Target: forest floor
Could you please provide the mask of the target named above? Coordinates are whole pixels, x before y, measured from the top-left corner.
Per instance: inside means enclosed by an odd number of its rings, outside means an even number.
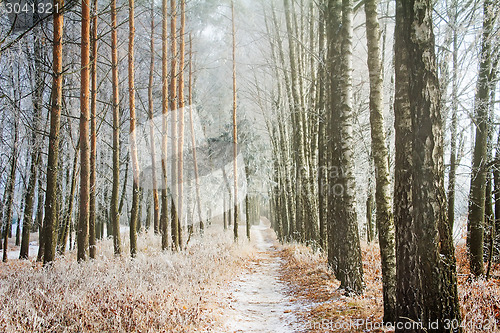
[[[275,234],[270,228],[270,224],[266,219],[262,219],[260,225],[254,225],[251,229],[251,239],[258,252],[245,266],[245,271],[228,285],[229,294],[225,297],[230,302],[229,309],[226,313],[226,329],[230,332],[246,332],[287,333],[303,331],[296,314],[304,306],[291,296],[288,285],[280,279],[284,262],[278,251]]]
[[[278,254],[284,263],[281,271],[281,280],[289,286],[290,296],[300,302],[312,305],[301,308],[295,315],[302,323],[307,332],[395,332],[392,326],[382,324],[383,308],[380,258],[379,245],[363,243],[362,250],[364,277],[366,288],[364,294],[359,296],[346,296],[343,291],[338,289],[340,284],[331,274],[327,267],[327,260],[325,255],[299,244],[288,244],[279,247]],[[465,245],[459,245],[456,251],[458,275],[458,290],[462,316],[462,324],[463,332],[471,333],[480,332],[500,332],[500,265],[493,266],[492,277],[487,281],[483,279],[473,281],[469,277],[469,270]]]

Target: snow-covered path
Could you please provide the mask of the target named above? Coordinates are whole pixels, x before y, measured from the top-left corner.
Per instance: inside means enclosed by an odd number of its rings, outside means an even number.
[[[229,288],[231,292],[230,298],[231,302],[226,326],[230,332],[268,332],[277,333],[300,332],[300,326],[294,313],[298,310],[299,305],[286,294],[286,285],[279,280],[279,272],[281,264],[281,258],[272,254],[275,250],[272,246],[272,236],[273,232],[262,220],[260,226],[253,226],[251,236],[255,243],[258,250],[257,257],[251,263],[248,273],[241,276],[230,284]]]

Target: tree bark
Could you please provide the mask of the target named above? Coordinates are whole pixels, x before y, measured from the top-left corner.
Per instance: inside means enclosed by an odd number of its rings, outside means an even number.
[[[96,255],[96,178],[97,142],[97,128],[96,119],[97,97],[97,37],[97,0],[92,0],[92,8],[94,12],[92,19],[91,44],[91,60],[90,69],[91,85],[90,98],[91,104],[90,108],[91,118],[90,124],[91,128],[90,155],[90,179],[89,216],[89,254],[90,258],[95,259]],[[99,231],[100,237],[102,237],[102,233]]]
[[[170,0],[171,14],[170,28],[171,48],[171,64],[169,94],[171,117],[171,159],[171,195],[171,226],[172,248],[174,250],[178,250],[180,246],[179,239],[179,226],[178,203],[178,188],[177,184],[178,180],[178,163],[178,136],[177,125],[178,105],[177,84],[178,75],[177,66],[177,37],[176,39],[177,30],[176,25],[177,17],[176,0]]]
[[[383,113],[383,85],[382,66],[379,46],[380,42],[380,31],[377,12],[378,0],[365,0],[366,27],[368,54],[367,60],[370,76],[370,117],[372,152],[375,167],[376,185],[375,195],[376,211],[376,220],[378,232],[381,257],[383,290],[384,306],[384,321],[393,323],[396,319],[396,263],[394,222],[391,204],[391,198],[388,150],[386,144],[386,137]]]
[[[155,131],[153,119],[154,111],[153,86],[154,84],[154,64],[155,60],[154,43],[154,0],[151,3],[151,24],[150,47],[150,64],[149,73],[148,96],[148,111],[150,132],[151,148],[151,162],[152,166],[151,171],[152,183],[153,187],[152,191],[153,201],[153,227],[155,235],[160,233],[160,213],[157,178],[156,161]]]
[[[78,249],[77,257],[78,261],[84,261],[87,259],[88,245],[89,219],[90,179],[90,154],[89,131],[90,112],[89,107],[89,85],[90,73],[89,69],[90,61],[90,3],[86,0],[82,0],[81,9],[82,20],[81,29],[81,79],[80,102],[80,152],[81,156],[80,161],[81,165],[80,172],[80,191],[78,237]]]
[[[193,104],[193,98],[192,94],[193,84],[193,66],[192,59],[193,55],[192,42],[192,37],[190,33],[189,44],[190,49],[189,54],[189,84],[188,89],[189,111],[190,125],[192,146],[193,152],[193,160],[195,177],[196,195],[196,203],[198,215],[200,226],[200,232],[203,233],[204,228],[204,224],[201,211],[201,204],[200,193],[199,178],[197,158],[196,151],[196,136],[194,127],[193,112],[194,105]]]
[[[161,219],[160,221],[162,237],[162,250],[168,249],[168,207],[167,186],[168,182],[167,175],[167,143],[168,135],[167,137],[168,125],[167,123],[168,107],[168,55],[167,51],[168,45],[168,36],[167,31],[168,19],[167,8],[168,0],[162,0],[162,148],[162,158],[161,162],[162,168],[162,192],[161,201],[162,205],[161,210]]]
[[[490,0],[485,0],[483,7],[483,31],[479,71],[475,100],[475,120],[476,128],[475,143],[473,157],[469,203],[468,234],[467,242],[469,251],[469,256],[471,273],[475,276],[480,276],[484,274],[483,259],[484,227],[485,204],[486,168],[487,140],[489,129],[488,116],[490,84],[489,77],[491,69],[491,65],[492,49],[490,36],[492,32],[495,20],[495,16],[491,10],[494,1]]]
[[[140,173],[137,150],[136,137],[135,129],[136,125],[135,92],[134,46],[135,30],[135,17],[134,10],[135,4],[134,0],[129,0],[129,33],[128,56],[128,77],[129,99],[130,129],[130,145],[133,173],[133,194],[130,220],[129,224],[130,248],[130,253],[132,257],[135,257],[137,253],[137,226],[139,206],[139,198],[140,190],[139,179]]]
[[[184,110],[185,106],[184,85],[185,57],[185,0],[180,0],[181,10],[181,21],[179,41],[180,46],[179,53],[179,81],[178,106],[179,110],[178,129],[178,210],[177,208],[179,222],[178,227],[178,237],[180,246],[182,247],[182,222],[185,217],[183,215],[183,157],[184,135]]]
[[[113,153],[113,178],[111,202],[110,212],[112,224],[114,252],[117,256],[121,255],[120,220],[119,204],[120,160],[120,140],[119,136],[120,130],[119,81],[118,74],[118,57],[117,22],[117,15],[116,0],[111,0],[111,43],[112,77],[112,86],[113,94],[112,101],[113,123],[113,143],[112,147]]]
[[[349,292],[362,293],[364,287],[360,243],[357,222],[353,157],[352,109],[352,5],[351,0],[330,0],[328,36],[330,43],[329,61],[331,65],[330,73],[335,73],[337,69],[341,75],[337,78],[333,74],[330,91],[331,100],[329,113],[331,118],[332,148],[331,166],[329,183],[332,199],[330,203],[331,210],[330,219],[330,231],[332,246],[329,250],[329,264],[334,270],[336,277],[341,283],[340,287]],[[342,38],[336,37],[340,33]]]
[[[396,195],[403,195],[396,200],[404,206],[406,198],[411,197],[410,226],[398,216],[398,222],[402,222],[409,230],[404,232],[398,229],[397,250],[400,250],[399,246],[408,248],[408,242],[413,241],[416,245],[410,253],[404,251],[398,252],[398,283],[397,287],[398,321],[421,322],[425,328],[436,321],[439,326],[438,331],[447,332],[446,323],[456,321],[461,322],[458,299],[454,250],[450,225],[446,215],[446,204],[444,185],[443,141],[439,84],[437,76],[437,67],[434,52],[434,39],[432,21],[432,0],[398,0],[396,11],[396,99],[395,108],[396,114],[404,123],[398,123],[396,137],[398,149],[405,144],[408,148],[404,153],[406,157],[411,151],[411,159],[408,164],[409,168],[401,172],[401,161],[397,165],[398,176],[395,181],[403,181],[404,193],[396,191]],[[409,185],[398,177],[405,173],[406,179],[411,178]],[[409,137],[400,137],[404,130],[411,130]],[[397,332],[415,332],[420,330],[396,329]],[[402,278],[400,274],[412,274],[411,278]],[[401,290],[403,286],[413,292]]]
[[[233,228],[234,240],[237,241],[238,237],[238,224],[239,220],[238,203],[238,183],[237,152],[237,147],[238,143],[237,136],[237,103],[236,80],[236,52],[235,29],[234,2],[233,0],[231,1],[232,33],[232,72],[233,94],[233,161],[234,183],[234,224]]]
[[[10,170],[5,190],[4,198],[5,202],[4,206],[6,210],[4,218],[3,243],[3,262],[7,262],[8,250],[8,238],[11,237],[10,233],[11,233],[13,213],[14,198],[18,153],[19,128],[20,112],[16,101],[14,117],[14,137],[12,143],[12,148],[10,162]],[[20,100],[19,105],[20,107]]]
[[[49,144],[46,175],[47,179],[46,192],[45,209],[42,240],[44,249],[43,261],[45,265],[50,264],[54,260],[57,237],[56,238],[57,215],[57,180],[58,168],[59,138],[60,120],[62,105],[62,85],[63,81],[62,72],[62,62],[63,12],[64,0],[54,0],[54,6],[58,9],[54,11],[53,18],[53,81],[51,98],[50,125]]]

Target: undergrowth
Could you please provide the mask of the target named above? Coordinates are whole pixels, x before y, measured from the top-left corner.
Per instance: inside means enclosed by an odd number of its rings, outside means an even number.
[[[394,332],[389,326],[382,326],[383,306],[380,255],[378,245],[364,243],[362,247],[363,266],[366,288],[363,295],[350,297],[344,295],[342,291],[338,289],[340,284],[328,269],[326,255],[299,244],[288,244],[280,247],[280,254],[285,260],[282,273],[282,278],[290,287],[291,295],[307,305],[299,315],[305,331],[310,332]],[[493,275],[497,278],[491,278],[488,282],[483,279],[475,280],[469,278],[469,273],[464,246],[459,246],[456,251],[457,261],[459,299],[462,313],[462,322],[463,332],[500,332],[500,293],[499,266],[494,267]]]
[[[124,253],[121,257],[114,257],[112,240],[105,240],[99,243],[99,258],[78,264],[73,251],[64,257],[58,257],[51,267],[45,268],[33,261],[12,260],[0,266],[0,332],[196,332],[221,327],[223,305],[217,296],[223,285],[240,271],[240,267],[251,251],[249,244],[233,245],[232,233],[225,233],[215,226],[206,231],[203,241],[198,236],[191,240],[186,250],[178,252],[160,251],[161,237],[148,234],[139,237],[139,249],[137,257],[133,259]],[[126,240],[122,248],[128,249]]]

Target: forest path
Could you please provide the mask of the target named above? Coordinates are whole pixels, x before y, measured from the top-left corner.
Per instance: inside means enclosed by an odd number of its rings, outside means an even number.
[[[300,305],[289,297],[286,292],[288,288],[279,278],[283,259],[277,255],[277,251],[273,244],[276,240],[274,232],[269,226],[269,222],[261,220],[260,225],[251,227],[251,237],[258,250],[255,258],[249,263],[248,272],[242,275],[229,285],[230,294],[229,298],[231,302],[225,327],[231,332],[268,332],[277,333],[300,332],[300,326],[295,315]]]

